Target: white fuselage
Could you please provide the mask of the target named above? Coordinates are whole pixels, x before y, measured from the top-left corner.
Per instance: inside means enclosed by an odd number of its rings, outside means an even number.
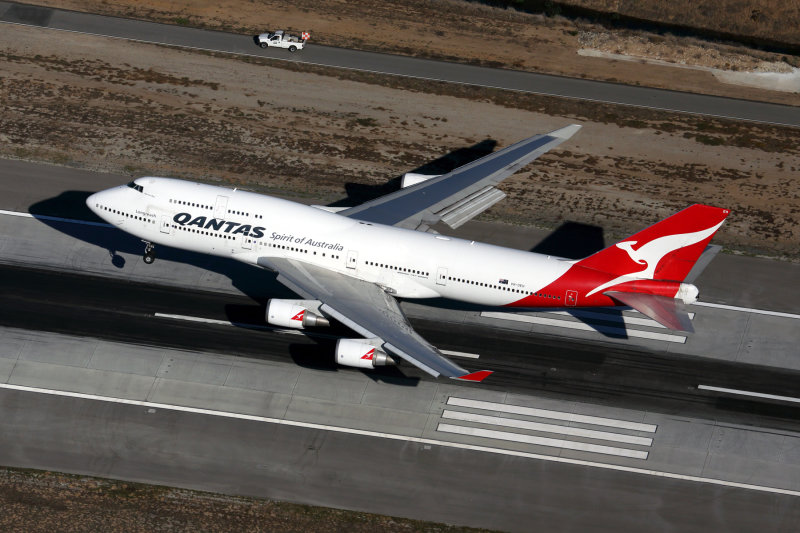
[[[92,195],[86,202],[98,215],[123,230],[149,242],[172,247],[231,258],[255,265],[259,257],[281,257],[314,264],[339,273],[379,284],[392,294],[402,298],[422,298],[441,297],[491,306],[510,305],[545,287],[563,275],[576,262],[569,260],[428,233],[363,222],[313,207],[254,193],[166,178],[139,178],[127,186],[121,186]]]

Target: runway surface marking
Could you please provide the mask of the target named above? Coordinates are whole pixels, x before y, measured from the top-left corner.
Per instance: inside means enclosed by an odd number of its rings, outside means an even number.
[[[686,337],[684,336],[653,332],[622,327],[611,326],[595,323],[576,322],[567,320],[556,319],[505,312],[481,312],[480,316],[490,318],[564,328],[630,337],[643,338],[678,343],[686,343]],[[563,313],[568,315],[571,313],[565,312]]]
[[[439,350],[444,354],[450,356],[468,358],[473,359],[477,359],[480,357],[479,354],[474,354],[462,352],[446,350]]]
[[[155,313],[153,317],[219,325],[238,327],[249,329],[253,329],[273,331],[277,333],[332,339],[337,339],[341,338],[340,336],[303,330],[298,330],[278,327],[265,325],[242,323],[198,317],[164,313]],[[456,351],[440,350],[444,354],[452,356],[475,359],[479,359],[479,354],[474,354]]]
[[[635,450],[561,439],[556,439],[516,433],[439,423],[437,427],[437,431],[456,434],[522,443],[527,444],[609,455],[644,460],[648,458],[648,452]]]
[[[753,313],[794,319],[800,320],[800,314],[796,314],[772,311],[749,308],[720,304],[701,302],[696,302],[692,305],[728,310]]]
[[[587,429],[576,427],[542,423],[518,419],[483,415],[458,411],[445,410],[442,415],[443,419],[455,420],[507,427],[526,430],[574,436],[592,439],[618,442],[643,446],[651,446],[654,439],[645,437]]]
[[[570,422],[603,426],[642,432],[655,433],[658,426],[654,424],[648,424],[616,419],[584,415],[568,412],[555,411],[501,403],[460,398],[450,396],[447,405],[502,412],[512,414],[559,420]]]
[[[544,91],[527,88],[517,88],[453,79],[417,75],[413,74],[329,64],[303,60],[298,58],[289,58],[275,57],[236,51],[185,45],[99,33],[90,32],[19,22],[0,20],[0,23],[10,24],[85,35],[118,39],[135,42],[165,46],[181,49],[223,53],[243,57],[255,57],[269,60],[300,63],[301,64],[391,76],[452,84],[510,91],[526,94],[532,94],[562,98],[584,102],[594,102],[645,109],[679,113],[697,116],[701,116],[792,127],[798,127],[797,124],[770,121],[725,114],[686,110],[672,107],[630,103],[610,98],[606,99],[599,99],[586,96],[567,95],[552,91]],[[449,63],[455,65],[463,65],[458,63]],[[382,54],[390,57],[392,54]]]
[[[337,432],[431,445],[531,459],[646,475],[669,479],[706,483],[721,486],[800,497],[800,491],[723,480],[719,479],[673,473],[635,467],[617,465],[496,448],[402,435],[376,432],[356,429],[301,422],[212,410],[126,399],[0,383],[0,389],[4,389],[82,399],[108,402],[145,407],[152,409],[161,409],[276,424]]]
[[[616,322],[626,325],[638,325],[642,326],[666,329],[666,327],[654,320],[637,316],[624,315],[620,309],[608,308],[598,308],[590,310],[583,308],[576,308],[568,311],[555,311],[548,309],[538,309],[534,311],[549,315],[564,316],[570,316],[591,319],[601,320],[607,322]],[[695,318],[696,313],[689,311],[688,315],[691,321]],[[626,309],[625,312],[641,315],[639,311]]]
[[[36,215],[28,213],[0,210],[0,215],[5,215],[26,218],[31,218],[77,224],[113,228],[111,224],[86,221],[50,216],[42,215]]]
[[[626,326],[635,325],[657,328],[666,328],[663,325],[649,318],[642,318],[627,316],[617,312],[617,314],[605,312],[585,311],[581,309],[576,309],[573,311],[551,311],[547,310],[539,311],[548,315],[565,316],[570,316],[592,320],[600,320],[608,322],[616,322]]]
[[[791,402],[800,403],[800,398],[784,396],[741,390],[705,385],[698,385],[697,389],[724,393],[768,399]]]

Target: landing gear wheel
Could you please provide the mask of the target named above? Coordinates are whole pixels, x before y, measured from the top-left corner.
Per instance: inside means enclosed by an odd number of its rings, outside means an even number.
[[[147,264],[152,264],[155,260],[156,256],[154,246],[151,242],[143,241],[145,244],[145,251],[143,257],[143,261]]]

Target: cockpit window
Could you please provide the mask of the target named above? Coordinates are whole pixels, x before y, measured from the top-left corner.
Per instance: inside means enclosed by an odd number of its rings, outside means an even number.
[[[139,192],[143,192],[143,186],[136,184],[135,181],[131,181],[131,182],[127,184],[128,187],[136,190]]]

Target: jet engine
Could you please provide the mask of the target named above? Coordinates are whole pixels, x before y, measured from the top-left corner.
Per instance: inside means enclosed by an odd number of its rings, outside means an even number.
[[[308,309],[307,305],[315,303],[304,300],[292,300],[270,299],[266,307],[266,321],[270,324],[283,327],[298,329],[303,329],[310,326],[330,326],[329,321],[320,315]],[[319,301],[316,306],[318,312]]]
[[[362,368],[372,368],[380,366],[392,366],[396,364],[395,360],[390,356],[372,344],[365,340],[353,339],[338,339],[336,347],[336,363],[346,366]]]

